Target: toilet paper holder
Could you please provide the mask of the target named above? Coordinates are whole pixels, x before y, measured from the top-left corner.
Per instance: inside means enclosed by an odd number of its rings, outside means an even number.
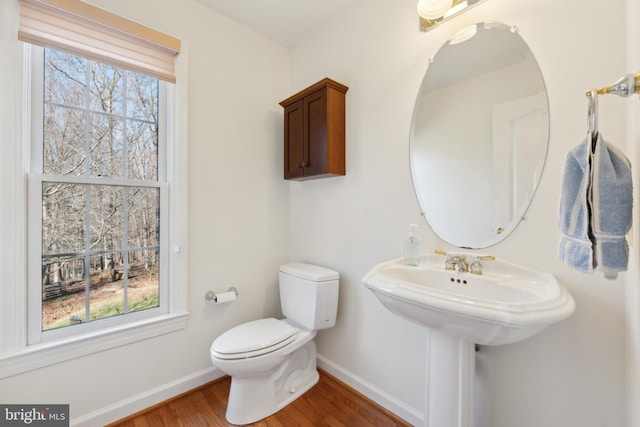
[[[210,290],[206,292],[205,297],[206,300],[214,303],[218,303],[218,296],[211,290]],[[228,288],[227,292],[232,292],[234,293],[236,297],[240,294],[239,293],[235,287],[231,287],[229,288]]]

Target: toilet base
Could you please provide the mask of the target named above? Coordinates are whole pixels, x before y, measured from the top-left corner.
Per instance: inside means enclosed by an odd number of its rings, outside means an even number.
[[[310,341],[288,355],[285,361],[273,373],[263,376],[247,378],[232,377],[226,416],[228,422],[235,425],[242,425],[249,424],[267,417],[288,405],[307,391],[318,382],[319,376],[316,365],[316,346],[314,341]]]

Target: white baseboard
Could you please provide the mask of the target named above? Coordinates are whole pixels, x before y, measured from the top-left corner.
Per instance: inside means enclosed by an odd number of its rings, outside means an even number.
[[[73,427],[94,427],[100,425],[105,425],[113,422],[145,409],[221,377],[225,375],[221,371],[211,367],[192,374],[123,400],[107,406],[85,415],[71,419],[70,424]]]
[[[71,427],[91,427],[108,424],[143,410],[225,375],[215,368],[211,367],[192,374],[123,400],[104,407],[90,413],[72,419],[70,423]],[[419,426],[424,425],[424,414],[380,389],[321,355],[318,355],[318,366],[322,369],[412,425]]]
[[[424,414],[421,412],[392,396],[349,371],[336,364],[318,353],[318,367],[319,367],[383,407],[414,426],[425,426]]]

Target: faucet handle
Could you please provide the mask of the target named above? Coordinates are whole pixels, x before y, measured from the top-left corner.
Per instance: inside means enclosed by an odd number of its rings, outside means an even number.
[[[451,271],[456,269],[457,263],[458,262],[454,257],[453,255],[447,253],[446,251],[437,249],[433,252],[438,255],[446,256],[445,265],[445,269]]]
[[[482,265],[480,261],[484,261],[495,260],[495,256],[492,256],[489,255],[485,256],[476,256],[473,262],[470,267],[470,271],[472,274],[481,275],[482,273]]]

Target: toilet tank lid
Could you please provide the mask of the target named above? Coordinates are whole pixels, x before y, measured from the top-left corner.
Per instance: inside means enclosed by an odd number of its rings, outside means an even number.
[[[333,270],[323,267],[305,263],[297,262],[292,262],[280,266],[280,272],[313,281],[324,281],[335,280],[339,278],[339,273]]]

